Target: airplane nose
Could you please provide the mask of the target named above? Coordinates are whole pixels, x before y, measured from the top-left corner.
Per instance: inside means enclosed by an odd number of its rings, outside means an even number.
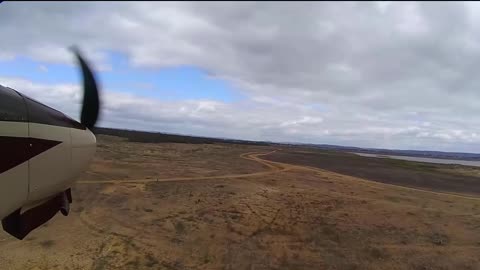
[[[96,143],[96,138],[94,134],[87,128],[83,129],[72,129],[71,137],[72,139],[72,147],[75,148],[91,147],[95,147]]]
[[[72,163],[72,169],[73,177],[76,177],[82,173],[88,166],[94,155],[96,151],[96,138],[94,134],[87,128],[83,130],[81,129],[71,129]]]

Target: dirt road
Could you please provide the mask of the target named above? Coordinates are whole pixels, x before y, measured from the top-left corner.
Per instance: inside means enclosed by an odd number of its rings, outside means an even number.
[[[266,171],[242,174],[230,174],[215,176],[182,177],[178,177],[159,179],[140,179],[118,180],[98,180],[100,181],[90,180],[79,181],[76,183],[83,184],[89,184],[112,183],[141,183],[158,182],[181,181],[196,180],[219,179],[223,179],[240,178],[262,176],[287,171],[298,166],[265,160],[258,157],[263,156],[276,152],[274,151],[265,153],[259,153],[253,152],[245,153],[240,155],[241,158],[253,161],[260,163],[270,169]]]
[[[297,170],[309,171],[316,173],[324,173],[327,171],[321,169],[309,166],[295,165],[286,163],[267,160],[260,158],[260,156],[264,156],[272,154],[279,150],[275,150],[266,153],[250,152],[241,154],[240,157],[244,159],[254,161],[266,166],[269,170],[265,171],[241,174],[230,174],[215,176],[182,177],[178,177],[158,179],[140,179],[118,180],[88,180],[78,181],[79,184],[102,184],[109,183],[113,184],[118,183],[140,183],[163,182],[178,181],[201,180],[223,179],[242,178],[264,176],[296,169]],[[480,200],[480,198],[472,196],[465,195],[446,192],[440,192],[427,190],[419,188],[408,187],[397,185],[373,181],[359,178],[355,178],[355,180],[369,186],[374,185],[386,186],[401,189],[423,192],[432,194],[445,195],[476,200]]]

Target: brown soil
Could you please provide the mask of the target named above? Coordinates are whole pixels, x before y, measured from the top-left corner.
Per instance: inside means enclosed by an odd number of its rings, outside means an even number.
[[[74,188],[73,212],[67,217],[57,215],[46,225],[33,232],[21,242],[1,232],[0,236],[0,269],[296,269],[480,269],[480,200],[476,199],[391,186],[323,170],[261,160],[271,156],[276,158],[284,154],[276,152],[266,156],[254,154],[272,152],[272,148],[255,146],[155,144],[138,144],[101,136],[98,156],[88,172]],[[155,176],[158,171],[165,181],[141,181]],[[102,182],[109,179],[131,181],[118,183]],[[180,181],[167,179],[193,177]],[[144,151],[153,151],[147,157]]]

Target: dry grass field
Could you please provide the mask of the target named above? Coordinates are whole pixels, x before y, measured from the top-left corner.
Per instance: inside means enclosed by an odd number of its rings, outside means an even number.
[[[287,148],[275,152],[273,147],[221,144],[133,143],[117,137],[99,136],[97,155],[88,172],[83,175],[73,189],[74,202],[68,218],[58,214],[49,222],[32,233],[21,242],[0,232],[0,269],[90,269],[94,270],[115,269],[341,269],[480,269],[480,200],[473,195],[477,189],[476,178],[468,167],[454,168],[450,166],[424,168],[415,163],[390,163],[395,176],[384,171],[362,169],[362,179],[344,165],[349,156],[333,155],[326,157],[321,151]],[[461,186],[470,185],[471,188],[449,190],[448,177],[438,178],[442,174],[454,175],[450,179],[468,179]],[[371,159],[360,157],[350,163],[357,168],[378,168]],[[469,190],[469,196],[438,193],[451,191],[459,194]],[[390,184],[402,185],[402,178],[411,189]],[[436,182],[443,183],[439,188],[434,187]],[[431,191],[416,190],[416,186]]]

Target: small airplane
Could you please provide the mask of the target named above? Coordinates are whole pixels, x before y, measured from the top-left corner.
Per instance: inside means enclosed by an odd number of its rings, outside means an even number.
[[[60,211],[64,216],[68,215],[72,199],[71,188],[76,179],[88,166],[96,151],[96,138],[92,131],[98,118],[100,109],[99,91],[93,73],[77,48],[71,48],[80,65],[83,79],[84,92],[80,123],[70,118],[61,112],[45,105],[13,89],[0,85],[0,217],[4,231],[21,240],[34,230],[49,220]]]

